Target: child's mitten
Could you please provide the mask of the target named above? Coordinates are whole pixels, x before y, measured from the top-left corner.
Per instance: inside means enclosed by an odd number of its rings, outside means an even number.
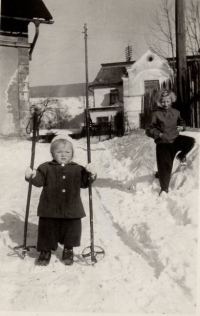
[[[27,179],[34,178],[36,175],[36,171],[34,168],[32,171],[31,167],[28,167],[26,170],[25,174],[25,178]]]
[[[92,176],[96,176],[97,173],[96,170],[95,166],[91,163],[90,163],[86,165],[86,170],[91,173]]]

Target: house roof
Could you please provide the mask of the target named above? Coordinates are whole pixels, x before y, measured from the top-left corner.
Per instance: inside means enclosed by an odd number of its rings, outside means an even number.
[[[89,85],[92,89],[92,87],[103,86],[107,86],[114,85],[122,83],[122,76],[126,76],[127,70],[126,72],[126,67],[131,65],[135,62],[133,61],[129,61],[131,62],[110,63],[101,64],[102,67],[94,81]]]
[[[1,15],[6,16],[16,17],[25,18],[30,18],[28,19],[36,18],[48,20],[52,20],[52,17],[42,0],[1,0]]]
[[[126,76],[127,72],[126,67],[129,66],[133,65],[136,61],[131,61],[129,62],[108,63],[102,64],[100,65],[102,66],[94,81],[89,85],[90,88],[99,87],[107,87],[107,86],[111,87],[112,85],[115,86],[122,83],[122,76]],[[187,64],[189,64],[195,61],[200,60],[200,55],[194,55],[192,56],[187,56]],[[171,67],[173,60],[173,59],[174,58],[166,58],[166,63],[167,61]],[[176,57],[175,59],[175,64],[176,62]]]

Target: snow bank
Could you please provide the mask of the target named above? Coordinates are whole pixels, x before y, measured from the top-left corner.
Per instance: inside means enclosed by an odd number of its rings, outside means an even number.
[[[52,313],[59,312],[111,313],[154,314],[194,315],[196,308],[196,286],[197,228],[199,203],[198,199],[199,191],[199,133],[190,132],[184,134],[196,137],[196,145],[188,157],[188,167],[179,167],[175,161],[168,197],[164,199],[158,197],[159,187],[158,180],[153,177],[156,169],[155,154],[155,145],[152,140],[146,137],[143,132],[139,130],[130,135],[95,144],[91,137],[91,152],[92,160],[98,171],[98,178],[94,184],[93,194],[95,244],[103,247],[106,253],[105,257],[94,266],[82,258],[81,254],[84,248],[89,245],[90,228],[89,219],[88,191],[83,189],[82,198],[87,215],[83,222],[82,247],[75,249],[75,264],[71,267],[66,267],[61,263],[62,247],[52,254],[52,258],[48,267],[39,267],[35,265],[38,255],[33,248],[23,261],[13,253],[13,247],[22,244],[27,191],[27,184],[24,180],[24,172],[30,162],[31,142],[23,140],[10,140],[0,139],[1,156],[0,163],[1,176],[0,235],[0,255],[1,269],[0,298],[0,311],[28,311],[36,315],[42,312]],[[37,221],[36,210],[41,189],[33,188],[30,208],[28,232],[28,245],[35,245],[37,238]],[[75,152],[75,161],[83,165],[87,163],[86,139],[74,140]],[[36,150],[35,166],[51,158],[48,144],[37,143]]]
[[[168,197],[164,199],[158,196],[159,188],[159,181],[153,177],[156,169],[155,146],[154,142],[145,136],[143,131],[139,131],[128,136],[104,142],[104,146],[109,153],[102,162],[102,166],[106,169],[106,177],[110,180],[103,183],[109,183],[105,188],[103,184],[99,186],[97,181],[96,187],[101,197],[103,204],[108,205],[107,197],[108,193],[113,196],[112,204],[109,204],[108,211],[113,221],[124,233],[129,242],[132,243],[134,250],[141,254],[149,263],[154,268],[156,277],[160,279],[165,278],[171,278],[182,290],[191,303],[195,305],[196,296],[196,280],[197,236],[198,232],[197,228],[199,203],[199,133],[189,132],[183,134],[196,138],[196,146],[188,155],[188,167],[180,167],[175,160],[172,175]]]

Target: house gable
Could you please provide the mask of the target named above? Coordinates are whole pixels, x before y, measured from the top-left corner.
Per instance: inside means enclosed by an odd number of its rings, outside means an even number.
[[[167,60],[159,56],[150,49],[148,49],[134,64],[129,67],[127,67],[128,76],[131,77],[136,77],[140,72],[151,70],[149,71],[156,70],[156,69],[170,77],[171,77],[173,73],[172,69],[168,63]]]

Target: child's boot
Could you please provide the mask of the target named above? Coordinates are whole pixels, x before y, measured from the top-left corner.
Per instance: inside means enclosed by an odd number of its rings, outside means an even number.
[[[73,259],[74,255],[73,252],[73,248],[64,248],[62,256],[62,260],[65,265],[72,265],[73,263]]]
[[[176,157],[176,158],[179,162],[181,165],[185,165],[186,167],[187,163],[187,159],[186,156],[181,154],[180,152]]]
[[[163,196],[162,197],[167,195],[168,193],[168,189],[161,189],[160,193],[159,191],[159,196]]]
[[[159,179],[157,178],[159,178],[159,174],[157,170],[155,173],[155,178]]]
[[[39,256],[37,263],[37,265],[43,266],[47,266],[49,264],[51,257],[51,252],[48,252],[42,251]]]

